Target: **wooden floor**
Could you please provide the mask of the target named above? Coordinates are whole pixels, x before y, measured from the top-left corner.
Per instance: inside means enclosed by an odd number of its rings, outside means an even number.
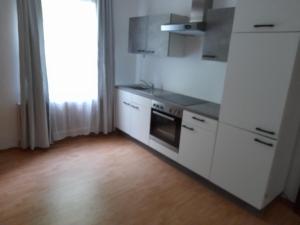
[[[12,150],[0,152],[0,225],[7,225],[264,225],[268,224],[281,225],[300,225],[300,219],[291,209],[288,203],[281,200],[276,201],[262,213],[255,212],[222,192],[170,163],[126,137],[117,134],[106,137],[85,137],[64,141],[55,145],[51,150],[28,151]]]

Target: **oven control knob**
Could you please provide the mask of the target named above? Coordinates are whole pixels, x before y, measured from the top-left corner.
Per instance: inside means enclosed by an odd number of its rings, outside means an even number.
[[[159,109],[163,110],[165,108],[163,106],[159,106]]]

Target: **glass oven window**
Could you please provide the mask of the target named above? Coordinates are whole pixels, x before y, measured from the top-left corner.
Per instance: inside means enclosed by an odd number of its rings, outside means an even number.
[[[169,115],[155,110],[152,110],[151,123],[151,129],[150,131],[151,135],[173,146],[177,148],[179,147],[180,129],[181,123],[181,119]]]

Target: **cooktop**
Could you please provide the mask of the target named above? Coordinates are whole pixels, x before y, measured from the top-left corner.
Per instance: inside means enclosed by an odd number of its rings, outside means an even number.
[[[191,97],[183,95],[171,93],[169,94],[165,94],[158,96],[163,100],[165,100],[179,105],[186,106],[196,105],[208,103],[206,101]]]

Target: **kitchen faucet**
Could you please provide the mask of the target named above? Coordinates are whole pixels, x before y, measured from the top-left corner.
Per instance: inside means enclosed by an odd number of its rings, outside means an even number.
[[[151,82],[143,80],[140,80],[140,82],[144,85],[146,86],[144,87],[151,88],[153,91],[154,87],[154,84]]]

